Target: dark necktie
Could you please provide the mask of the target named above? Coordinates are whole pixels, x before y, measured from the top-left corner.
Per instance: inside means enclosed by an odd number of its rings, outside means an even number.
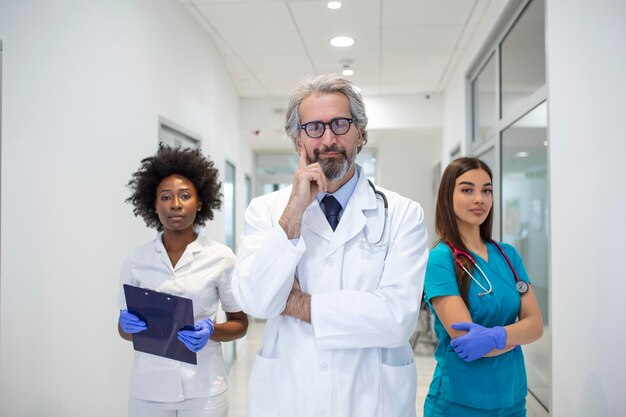
[[[341,209],[341,204],[337,201],[335,197],[331,195],[326,195],[323,200],[325,207],[325,214],[328,221],[334,232],[338,224],[339,220],[339,213]]]

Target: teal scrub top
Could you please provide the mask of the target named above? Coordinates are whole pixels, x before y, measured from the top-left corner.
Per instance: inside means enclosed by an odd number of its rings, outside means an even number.
[[[481,358],[471,362],[466,362],[458,356],[450,345],[451,339],[430,303],[431,298],[442,296],[461,296],[456,280],[452,250],[445,243],[439,243],[430,253],[426,271],[424,293],[435,319],[434,328],[439,340],[435,353],[437,364],[428,393],[465,406],[483,409],[492,409],[510,407],[527,396],[527,382],[523,354],[520,347],[498,356]],[[479,297],[478,293],[484,291],[471,279],[468,297],[472,321],[485,327],[505,326],[516,322],[521,304],[520,296],[515,287],[516,282],[513,274],[504,257],[493,243],[487,243],[488,262],[472,252],[471,254],[490,280],[493,289],[492,293]],[[520,256],[513,246],[501,243],[502,247],[509,258],[520,280],[530,282]],[[473,275],[485,288],[489,288],[482,274],[474,267]]]

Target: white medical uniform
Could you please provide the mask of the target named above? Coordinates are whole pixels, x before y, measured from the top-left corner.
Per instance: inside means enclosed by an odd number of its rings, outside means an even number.
[[[261,348],[257,355],[249,383],[248,417],[404,417],[415,416],[416,374],[409,338],[416,326],[427,259],[427,234],[422,208],[416,203],[390,191],[383,190],[389,202],[389,212],[382,245],[374,245],[381,235],[384,216],[382,200],[376,196],[359,166],[359,180],[334,233],[316,199],[306,210],[301,221],[301,236],[294,246],[278,223],[291,193],[291,187],[254,199],[246,212],[245,225],[233,279],[233,292],[242,309],[255,317],[268,318]],[[281,314],[293,285],[294,275],[298,277],[302,290],[311,294],[311,324]]]
[[[230,312],[242,311],[231,293],[231,277],[236,257],[227,246],[210,240],[201,235],[193,242],[188,245],[175,268],[172,266],[160,234],[157,239],[135,249],[126,257],[121,270],[119,302],[119,309],[127,309],[122,284],[128,284],[189,298],[193,301],[194,320],[211,317],[214,321],[218,305],[221,300],[223,311]],[[216,396],[227,390],[225,370],[221,344],[210,339],[206,346],[197,353],[197,365],[190,364],[146,353],[135,351],[134,361],[130,384],[130,396],[143,400],[163,402],[178,402],[195,398]]]

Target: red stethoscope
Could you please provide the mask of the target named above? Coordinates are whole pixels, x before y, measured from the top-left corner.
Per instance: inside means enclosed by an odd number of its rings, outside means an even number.
[[[486,274],[484,272],[479,266],[471,255],[464,251],[460,250],[453,246],[450,242],[446,242],[453,252],[453,255],[456,262],[471,278],[483,291],[476,294],[480,297],[492,293],[492,285]],[[529,287],[527,282],[520,280],[509,258],[506,254],[501,246],[497,242],[490,240],[498,249],[505,259],[513,274],[516,282],[516,288],[519,294],[522,295],[528,291]],[[488,288],[482,285],[468,270],[459,259],[459,257],[466,257],[482,275],[487,283]]]

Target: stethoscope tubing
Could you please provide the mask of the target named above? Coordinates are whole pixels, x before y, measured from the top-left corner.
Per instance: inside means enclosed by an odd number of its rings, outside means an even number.
[[[388,203],[387,199],[385,195],[382,191],[377,190],[372,182],[369,179],[368,182],[374,193],[376,197],[380,196],[382,200],[384,213],[383,226],[382,231],[379,238],[375,243],[371,243],[367,241],[367,235],[365,238],[365,242],[370,245],[377,246],[383,246],[382,243],[385,234],[388,215]]]
[[[453,256],[456,262],[484,292],[478,293],[479,297],[492,293],[492,285],[487,276],[470,254],[457,248],[449,242],[445,242],[451,249],[453,253]],[[495,240],[488,240],[496,246],[506,261],[513,274],[516,284],[516,289],[521,296],[528,291],[528,284],[520,279],[508,256],[506,254],[503,248]],[[479,271],[481,273],[488,285],[488,289],[479,282],[459,260],[460,255],[469,260]]]

